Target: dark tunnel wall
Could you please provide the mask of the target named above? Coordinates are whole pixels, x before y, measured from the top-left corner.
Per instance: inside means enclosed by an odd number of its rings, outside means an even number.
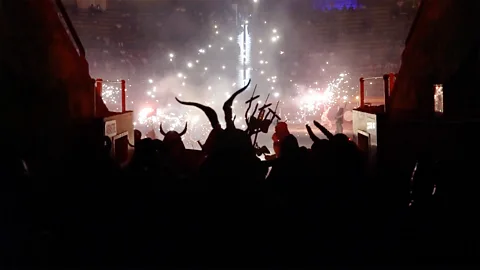
[[[1,100],[2,112],[2,124],[8,132],[2,132],[2,142],[17,142],[9,143],[8,147],[29,157],[33,164],[41,163],[46,160],[56,160],[61,159],[62,154],[68,147],[74,122],[92,118],[94,111],[94,97],[93,82],[90,77],[86,60],[78,54],[58,15],[54,1],[48,0],[20,0],[18,1],[1,1],[0,15],[1,59],[2,96]],[[108,111],[100,96],[97,96],[97,114],[106,115]]]
[[[433,84],[444,84],[445,114],[454,117],[480,117],[480,93],[477,79],[479,75],[479,50],[478,11],[480,7],[480,1],[454,0],[423,0],[419,12],[410,32],[402,58],[402,63],[393,93],[390,102],[393,117],[407,113],[417,118],[431,113],[433,106]]]

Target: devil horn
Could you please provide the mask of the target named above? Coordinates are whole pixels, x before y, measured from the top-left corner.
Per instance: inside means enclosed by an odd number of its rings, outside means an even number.
[[[166,132],[164,131],[162,127],[162,123],[160,123],[160,133],[164,136],[166,136]]]
[[[179,136],[182,136],[186,134],[188,126],[188,122],[186,122],[184,129],[180,134],[179,132]]]
[[[248,88],[251,82],[251,78],[246,85],[242,88],[237,91],[224,103],[223,108],[225,116],[225,121],[228,129],[229,128],[234,128],[234,122],[232,119],[233,114],[232,111],[232,106],[233,102],[236,97],[237,96]]]
[[[219,122],[218,117],[216,113],[212,108],[198,103],[192,102],[186,102],[182,101],[177,98],[176,97],[177,102],[178,102],[183,105],[189,106],[193,106],[198,108],[204,112],[209,120],[212,126],[212,128],[216,128],[219,126]]]

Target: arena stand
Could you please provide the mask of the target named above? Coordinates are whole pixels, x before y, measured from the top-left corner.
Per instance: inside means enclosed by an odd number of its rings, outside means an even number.
[[[354,76],[372,76],[397,71],[401,52],[404,46],[403,42],[408,32],[413,16],[406,12],[392,12],[399,8],[397,1],[360,1],[359,6],[355,9],[312,10],[304,5],[297,5],[305,11],[301,17],[290,16],[293,20],[295,29],[300,29],[301,47],[295,57],[308,58],[314,51],[317,56],[341,69],[348,69]],[[74,24],[87,49],[88,57],[93,73],[104,77],[104,72],[123,71],[120,75],[124,78],[140,74],[144,71],[151,75],[154,66],[148,60],[151,56],[160,55],[169,47],[178,47],[182,50],[188,50],[188,40],[180,44],[172,44],[174,38],[167,24],[175,12],[180,12],[179,16],[190,16],[198,22],[192,32],[201,32],[204,27],[209,25],[206,18],[212,15],[222,17],[218,13],[188,9],[180,3],[173,5],[169,2],[141,1],[133,5],[124,1],[109,1],[108,9],[98,14],[90,14],[88,10],[77,10],[74,3],[67,5]],[[412,7],[410,1],[405,1],[405,6]],[[310,51],[309,55],[301,55],[303,51]],[[310,66],[313,70],[321,68],[320,66]],[[294,69],[286,67],[282,70]]]
[[[414,17],[405,15],[396,17],[392,16],[392,8],[396,7],[395,3],[378,1],[369,5],[361,5],[355,10],[346,9],[342,10],[335,9],[326,11],[320,10],[310,11],[306,21],[304,16],[295,19],[302,26],[297,29],[304,29],[303,39],[313,46],[317,46],[316,50],[320,53],[342,56],[338,61],[330,59],[332,63],[341,66],[347,66],[360,76],[372,76],[398,70],[400,55],[403,48],[403,43]],[[317,32],[315,36],[310,35],[311,32]],[[316,44],[322,44],[321,48]],[[341,60],[346,59],[348,63]]]

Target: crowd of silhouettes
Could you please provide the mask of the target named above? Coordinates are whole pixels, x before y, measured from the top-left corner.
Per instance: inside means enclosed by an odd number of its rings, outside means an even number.
[[[430,193],[441,185],[441,172],[431,169],[440,167],[425,156],[415,175],[421,182],[415,182],[413,197],[400,198],[389,192],[388,178],[382,178],[383,185],[368,169],[366,156],[351,139],[341,133],[333,134],[315,120],[316,133],[308,124],[305,128],[312,141],[311,147],[300,146],[285,122],[277,121],[272,143],[275,152],[263,161],[253,138],[265,132],[255,128],[237,129],[232,116],[232,104],[247,87],[233,94],[224,104],[224,125],[213,108],[200,104],[178,100],[182,105],[195,107],[204,112],[213,127],[200,151],[187,149],[182,142],[182,136],[189,132],[187,123],[182,131],[165,131],[159,126],[163,138],[143,138],[138,130],[130,144],[135,150],[127,167],[120,167],[111,157],[112,140],[108,137],[96,143],[90,143],[86,137],[80,137],[71,150],[72,154],[49,179],[39,179],[28,166],[28,159],[14,155],[3,168],[4,179],[18,179],[14,181],[2,181],[5,216],[2,225],[2,263],[15,266],[36,265],[86,266],[99,265],[131,267],[158,265],[171,266],[305,266],[331,264],[412,263],[425,254],[434,258],[427,262],[434,262],[447,254],[441,249],[453,243],[466,244],[454,238],[445,239],[445,226],[434,228],[432,223],[439,220],[438,213],[446,207]],[[476,246],[459,246],[458,256],[475,256]],[[259,120],[251,117],[249,124]],[[445,241],[437,239],[437,232]]]

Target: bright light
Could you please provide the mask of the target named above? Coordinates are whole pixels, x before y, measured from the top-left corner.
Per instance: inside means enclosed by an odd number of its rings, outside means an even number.
[[[192,123],[189,127],[189,133],[184,137],[185,142],[196,147],[196,140],[204,141],[211,128],[203,116],[194,115],[198,111],[189,108],[185,109],[175,102],[163,104],[162,100],[171,99],[165,97],[164,88],[172,89],[165,92],[181,98],[183,94],[186,100],[192,98],[191,89],[198,88],[202,94],[199,102],[211,106],[223,103],[225,97],[230,97],[232,91],[245,84],[247,79],[253,76],[258,78],[260,84],[265,84],[260,88],[271,93],[271,97],[276,101],[281,100],[284,107],[282,116],[293,123],[305,123],[306,117],[315,115],[322,124],[326,121],[321,113],[341,102],[355,101],[355,95],[349,95],[351,85],[347,85],[350,76],[346,71],[332,73],[323,60],[324,69],[319,67],[320,74],[328,75],[329,79],[324,80],[325,76],[320,80],[304,81],[290,77],[297,76],[297,71],[292,71],[291,76],[282,78],[276,71],[276,67],[270,66],[275,63],[275,59],[282,59],[287,52],[282,50],[280,46],[284,37],[279,25],[270,24],[271,26],[264,25],[265,33],[256,32],[250,33],[249,22],[251,15],[246,14],[238,33],[230,26],[222,25],[222,35],[220,35],[220,26],[214,22],[209,26],[213,28],[214,35],[205,43],[199,45],[185,55],[173,50],[165,52],[169,59],[170,64],[164,61],[166,66],[171,71],[176,70],[179,81],[172,82],[172,88],[165,84],[157,85],[158,81],[147,78],[143,96],[144,100],[136,101],[141,115],[136,120],[137,128],[147,130],[152,128],[158,132],[158,123],[164,123],[164,130],[181,130],[185,122]],[[105,90],[102,96],[114,110],[119,110],[121,90],[114,87]],[[280,85],[281,81],[290,81],[293,92],[284,93]],[[217,61],[215,54],[223,54],[229,52],[223,57],[228,57],[233,53],[234,59],[227,59],[222,63]],[[235,114],[246,108],[242,101],[235,101],[234,106]],[[231,42],[238,43],[239,51],[233,47],[224,47]],[[250,4],[256,3],[261,4],[259,0],[251,0]],[[175,90],[175,84],[181,87]],[[237,121],[242,121],[241,117],[237,117]],[[265,100],[256,102],[263,104]],[[146,105],[141,106],[140,101]]]
[[[242,32],[237,37],[237,43],[240,48],[240,51],[238,55],[238,69],[237,78],[238,78],[237,82],[239,85],[243,85],[246,83],[247,79],[251,77],[251,67],[248,66],[251,64],[251,36],[249,26],[245,25]],[[242,72],[245,68],[246,73]],[[244,41],[244,37],[246,38]],[[246,67],[243,65],[247,65]]]

